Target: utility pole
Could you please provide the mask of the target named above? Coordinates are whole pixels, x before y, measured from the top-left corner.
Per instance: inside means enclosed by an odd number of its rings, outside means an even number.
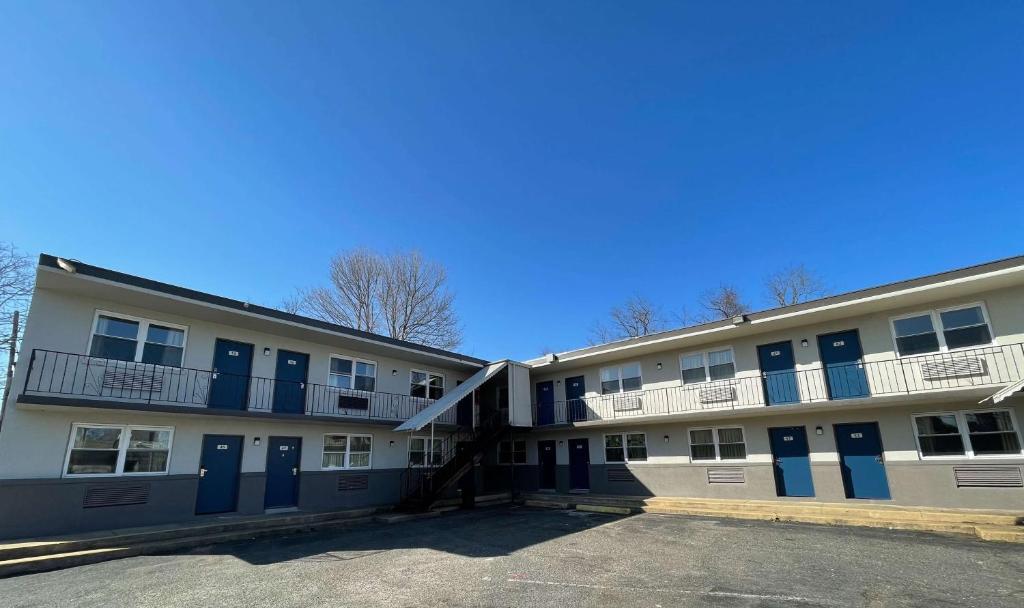
[[[4,389],[2,397],[0,401],[0,427],[2,427],[3,419],[7,404],[7,400],[13,380],[15,361],[16,348],[19,332],[19,311],[15,310],[13,313],[12,326],[12,331],[9,344],[8,359]]]

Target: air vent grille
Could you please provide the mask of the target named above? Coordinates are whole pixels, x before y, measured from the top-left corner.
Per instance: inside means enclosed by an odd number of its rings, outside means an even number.
[[[141,484],[140,485],[120,486],[90,487],[86,489],[83,505],[84,508],[90,508],[144,504],[148,503],[150,492],[150,484]]]

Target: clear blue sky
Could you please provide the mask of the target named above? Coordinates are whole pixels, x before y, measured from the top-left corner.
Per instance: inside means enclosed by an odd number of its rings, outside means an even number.
[[[417,248],[448,266],[465,328],[464,352],[478,356],[530,358],[546,346],[559,350],[585,345],[591,324],[630,294],[645,295],[670,310],[693,306],[699,292],[724,280],[738,285],[759,308],[762,277],[779,266],[803,261],[841,291],[1024,253],[1024,8],[1021,2],[822,3],[710,2],[245,2],[1,2],[0,17],[0,237],[34,254],[43,251],[241,299],[276,305],[296,287],[324,281],[326,261],[335,250],[361,245],[383,250]]]

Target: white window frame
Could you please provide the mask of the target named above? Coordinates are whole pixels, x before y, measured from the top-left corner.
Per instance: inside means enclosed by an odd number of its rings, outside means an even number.
[[[182,362],[176,367],[184,367],[188,336],[188,326],[163,321],[104,310],[97,309],[94,314],[94,319],[84,353],[91,353],[93,340],[97,334],[99,318],[103,316],[139,323],[139,330],[136,341],[136,352],[132,362],[141,363],[150,324],[183,331],[182,354]],[[150,365],[160,365],[158,364],[146,364]]]
[[[686,431],[688,458],[691,463],[722,462],[748,462],[750,455],[747,441],[748,437],[744,425],[732,424],[724,424],[726,425],[711,426],[689,427]],[[738,429],[742,430],[743,438],[744,452],[745,456],[741,459],[722,459],[721,454],[718,429]],[[712,433],[713,443],[715,450],[715,457],[713,460],[709,459],[694,459],[692,451],[691,431],[710,430]]]
[[[376,392],[378,383],[377,372],[379,367],[376,361],[361,358],[352,356],[333,353],[329,355],[327,373],[325,385],[333,390],[358,392],[362,393],[369,392]],[[352,387],[347,389],[340,387],[333,386],[330,381],[332,374],[333,376],[331,363],[333,359],[345,360],[351,362],[352,366],[351,378]],[[359,363],[369,364],[374,366],[374,391],[369,391],[355,388],[356,364]]]
[[[916,412],[910,415],[911,428],[914,438],[919,460],[950,460],[979,459],[983,460],[1018,459],[1024,454],[1024,437],[1012,408],[988,408],[984,409],[952,410],[925,412]],[[966,414],[973,413],[990,413],[993,412],[1007,412],[1009,416],[1022,451],[1015,454],[975,454],[970,438],[970,434],[966,419]],[[921,446],[916,421],[918,417],[936,416],[951,415],[955,417],[958,429],[964,449],[964,454],[954,455],[938,455],[924,456]]]
[[[731,345],[718,348],[711,348],[701,351],[693,351],[681,353],[679,357],[680,382],[685,386],[692,386],[712,382],[721,382],[735,379],[737,370],[736,367],[736,360],[734,348]],[[734,370],[732,378],[727,378],[716,380],[710,380],[709,352],[729,351],[731,356]],[[704,380],[695,382],[687,383],[683,377],[683,360],[687,357],[695,356],[701,354],[704,371]]]
[[[441,381],[442,397],[447,394],[446,383],[446,379],[444,374],[439,372],[434,372],[421,369],[410,369],[409,376],[409,385],[410,397],[413,383],[412,380],[414,373],[419,373],[427,375],[427,378],[425,386],[426,390],[426,397],[412,397],[418,399],[435,400],[430,397],[430,376],[440,377]]]
[[[643,377],[642,364],[638,361],[634,361],[616,365],[603,367],[599,370],[598,383],[599,394],[604,395],[623,394],[641,392],[643,389]],[[622,383],[623,378],[622,371],[624,367],[636,365],[640,372],[640,388],[628,390],[624,390]],[[605,393],[603,387],[604,382],[602,379],[606,370],[616,370],[618,387],[617,392]]]
[[[607,433],[602,436],[602,443],[601,447],[603,456],[604,454],[606,464],[626,464],[631,462],[644,463],[650,461],[650,455],[645,432],[627,431],[616,433]],[[627,435],[640,435],[644,437],[644,446],[647,453],[647,457],[645,460],[629,461]],[[610,436],[618,436],[622,438],[623,461],[611,461],[607,460],[607,448],[606,439]]]
[[[503,440],[497,443],[497,464],[505,466],[509,465],[516,466],[524,466],[528,464],[529,456],[529,447],[526,439],[514,439],[510,440]],[[524,461],[519,463],[515,462],[515,442],[523,442],[523,449],[522,453],[524,457]],[[502,461],[501,456],[501,444],[510,443],[510,448],[511,461]]]
[[[321,470],[365,470],[372,469],[372,464],[374,439],[372,434],[360,433],[338,432],[331,432],[322,434],[321,449]],[[347,438],[343,461],[345,464],[340,467],[327,467],[323,466],[323,456],[325,452],[326,440],[326,436],[346,436]],[[352,451],[350,439],[354,437],[370,438],[370,449],[368,462],[366,466],[353,467],[348,465]]]
[[[894,351],[899,358],[921,357],[935,354],[970,350],[995,345],[996,337],[987,309],[983,301],[978,301],[939,308],[898,315],[890,318],[889,325]],[[946,344],[943,325],[941,319],[941,313],[964,309],[979,307],[990,335],[989,343],[949,349]],[[928,353],[902,355],[899,350],[895,325],[897,321],[926,315],[930,317],[933,329],[936,333],[939,346],[939,350]]]
[[[424,453],[424,464],[412,464],[408,457],[411,452],[411,447],[413,439],[423,439],[425,448],[430,447],[431,437],[428,435],[412,435],[408,437],[407,446],[407,463],[410,468],[425,468],[441,465],[434,465],[428,455],[433,454],[433,450],[427,449]],[[443,448],[443,438],[434,437],[434,442],[441,442],[441,458],[444,459]]]
[[[120,425],[114,424],[81,422],[83,423],[73,423],[67,443],[67,447],[62,470],[62,477],[71,478],[126,477],[149,476],[165,476],[169,474],[173,451],[174,427],[167,427],[147,425]],[[119,429],[121,433],[116,464],[114,473],[81,473],[75,474],[67,472],[78,428],[106,428]],[[130,438],[132,430],[153,431],[169,431],[167,467],[163,472],[124,472],[126,456],[130,442]]]

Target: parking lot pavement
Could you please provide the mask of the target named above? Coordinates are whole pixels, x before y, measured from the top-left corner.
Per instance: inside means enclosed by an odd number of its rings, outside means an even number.
[[[138,557],[52,572],[0,580],[0,604],[4,606],[163,607],[248,606],[282,608],[297,606],[507,606],[567,608],[577,606],[830,606],[1024,607],[1024,554],[1019,545],[988,543],[969,538],[877,530],[644,514],[630,517],[500,507],[390,525],[374,524],[362,529],[212,546],[182,554]]]

